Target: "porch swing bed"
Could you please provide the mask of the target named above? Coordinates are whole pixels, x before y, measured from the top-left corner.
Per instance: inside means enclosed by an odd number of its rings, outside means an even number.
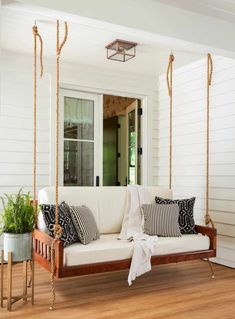
[[[62,240],[57,240],[54,245],[55,253],[55,275],[59,278],[84,275],[110,271],[128,269],[130,265],[133,252],[133,242],[122,241],[117,239],[120,232],[125,209],[128,199],[129,201],[127,187],[118,187],[59,187],[60,198],[74,206],[79,206],[84,203],[91,208],[96,220],[101,234],[100,239],[94,241],[86,245],[80,243],[76,243],[64,248]],[[187,235],[182,235],[182,237],[160,237],[156,252],[152,257],[151,261],[152,265],[166,264],[199,259],[208,259],[216,256],[216,230],[209,227],[196,225],[195,231],[199,234]],[[49,271],[51,270],[50,257],[51,248],[54,238],[49,236],[41,211],[38,217],[38,229],[35,230],[33,239],[35,256],[36,261]],[[39,191],[39,204],[55,204],[55,187],[49,187]],[[150,198],[153,203],[156,196],[167,198],[172,198],[172,191],[161,187],[147,187]]]
[[[59,187],[59,81],[60,53],[67,39],[68,30],[67,23],[64,23],[65,29],[64,39],[60,45],[59,29],[60,31],[59,20],[57,20],[57,42],[56,63],[57,68],[56,79],[56,159],[55,170],[56,180],[55,187],[48,187],[39,191],[37,200],[36,195],[36,144],[37,84],[37,72],[36,59],[37,49],[36,45],[38,37],[41,45],[40,57],[42,77],[42,39],[35,25],[33,28],[34,40],[34,156],[34,199],[33,204],[36,208],[38,204],[55,204],[55,214],[54,237],[49,236],[42,212],[39,212],[37,228],[33,234],[33,244],[35,260],[42,266],[51,272],[52,293],[53,297],[50,309],[53,309],[55,300],[54,277],[60,278],[85,275],[120,270],[129,269],[135,243],[116,239],[118,239],[126,209],[130,203],[130,195],[126,186],[103,187]],[[208,261],[213,275],[213,271],[209,259],[216,256],[216,230],[209,214],[209,106],[210,87],[212,78],[212,59],[209,53],[207,59],[207,84],[206,151],[206,201],[205,224],[213,227],[195,225],[196,234],[183,235],[179,237],[161,237],[151,259],[152,266],[156,265],[204,259]],[[65,247],[60,238],[62,231],[59,221],[59,201],[64,201],[70,205],[78,206],[87,205],[92,211],[100,233],[100,238],[86,245],[78,243]],[[172,189],[172,118],[173,95],[172,88],[172,75],[174,56],[170,54],[167,72],[167,82],[169,97],[169,120],[170,124],[169,159],[169,187],[146,187],[151,203],[155,204],[155,196],[171,199],[173,194]]]

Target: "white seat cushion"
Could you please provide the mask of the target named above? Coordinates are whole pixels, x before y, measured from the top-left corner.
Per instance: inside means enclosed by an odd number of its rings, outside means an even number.
[[[72,266],[111,261],[127,259],[132,258],[134,243],[125,241],[117,240],[118,234],[104,234],[106,235],[101,235],[100,239],[96,240],[87,245],[83,245],[80,243],[75,243],[69,246],[64,249],[64,266]],[[194,251],[205,250],[209,249],[210,242],[208,237],[200,234],[194,235],[184,235],[181,237],[176,237],[172,238],[166,237],[159,237],[159,241],[156,247],[155,255],[162,255],[174,253],[187,252]]]
[[[59,187],[59,202],[64,201],[71,206],[80,206],[85,205],[91,209],[101,234],[108,234],[120,232],[123,218],[129,200],[128,196],[127,187],[123,186],[106,186],[102,187]],[[38,204],[55,204],[55,187],[47,187],[39,191],[38,200]],[[163,187],[149,186],[147,187],[150,197],[151,203],[155,203],[155,196],[166,198],[172,198],[172,191]],[[39,212],[38,219],[38,229],[44,232],[48,232],[41,212]]]

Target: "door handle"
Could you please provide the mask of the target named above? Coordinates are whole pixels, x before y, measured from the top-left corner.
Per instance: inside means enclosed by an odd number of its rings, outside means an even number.
[[[99,186],[99,176],[96,176],[96,186]]]

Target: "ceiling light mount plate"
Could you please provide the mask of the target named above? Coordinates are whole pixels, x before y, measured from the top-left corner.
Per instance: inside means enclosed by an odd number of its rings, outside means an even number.
[[[124,40],[117,39],[115,40],[106,46],[107,52],[107,59],[113,60],[121,62],[125,62],[135,57],[136,53],[136,49],[137,43]]]

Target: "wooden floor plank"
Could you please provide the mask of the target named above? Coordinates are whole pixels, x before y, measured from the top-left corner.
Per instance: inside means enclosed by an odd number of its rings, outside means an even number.
[[[158,266],[149,273],[137,279],[130,288],[127,284],[128,271],[123,271],[90,276],[61,279],[56,281],[56,310],[52,311],[48,310],[50,302],[50,274],[37,264],[35,268],[35,306],[31,305],[30,300],[25,304],[21,301],[13,305],[12,313],[8,312],[5,308],[0,310],[0,319],[17,319],[21,318],[28,319],[34,318],[41,319],[67,318],[72,319],[82,318],[89,319],[200,319],[235,319],[235,270],[218,265],[214,265],[216,279],[211,279],[208,265],[204,262],[191,262]],[[22,291],[22,268],[16,264],[13,268],[13,287],[14,295]]]

